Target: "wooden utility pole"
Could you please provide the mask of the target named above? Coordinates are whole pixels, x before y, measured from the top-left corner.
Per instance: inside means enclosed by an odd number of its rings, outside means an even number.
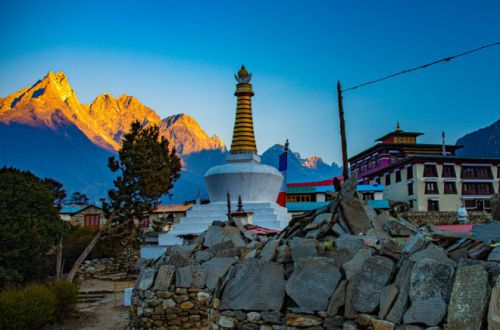
[[[348,169],[348,164],[347,147],[345,127],[343,104],[342,90],[340,81],[339,80],[337,85],[338,99],[339,117],[340,125],[340,129],[342,149],[343,178],[345,182],[349,178]]]
[[[57,281],[61,280],[62,270],[62,260],[63,244],[62,239],[63,241],[63,237],[61,234],[61,237],[58,243],[56,250],[56,279]]]

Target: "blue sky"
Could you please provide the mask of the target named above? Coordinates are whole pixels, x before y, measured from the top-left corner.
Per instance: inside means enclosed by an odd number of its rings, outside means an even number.
[[[182,112],[192,115],[209,134],[218,134],[226,143],[230,144],[235,108],[233,75],[243,62],[253,74],[255,127],[258,147],[261,152],[273,144],[290,139],[292,149],[304,155],[320,155],[328,162],[341,160],[337,111],[336,84],[338,79],[347,87],[399,70],[500,40],[500,1],[458,1],[194,1],[67,1],[3,1],[0,25],[1,50],[0,55],[0,96],[5,96],[40,79],[50,70],[65,71],[81,102],[90,102],[105,91],[117,96],[123,93],[133,95],[164,117]],[[488,125],[500,117],[500,46],[456,60],[350,92],[344,95],[349,151],[352,155],[372,145],[374,139],[393,129],[399,119],[403,129],[424,132],[421,142],[440,143],[440,131],[446,131],[448,142],[454,143],[456,139],[466,133]]]

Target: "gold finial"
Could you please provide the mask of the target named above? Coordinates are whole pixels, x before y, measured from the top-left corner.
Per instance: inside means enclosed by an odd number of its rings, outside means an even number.
[[[401,131],[400,123],[398,120],[397,124],[396,131]]]
[[[252,74],[247,71],[244,65],[242,65],[241,68],[235,76],[236,81],[239,83],[249,83],[252,77]]]

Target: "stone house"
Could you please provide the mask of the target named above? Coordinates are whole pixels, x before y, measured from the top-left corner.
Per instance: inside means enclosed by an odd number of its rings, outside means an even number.
[[[60,214],[60,218],[64,221],[66,221],[73,225],[78,225],[82,226],[98,228],[106,224],[106,219],[103,210],[99,207],[95,205],[81,206],[65,206],[61,209]]]

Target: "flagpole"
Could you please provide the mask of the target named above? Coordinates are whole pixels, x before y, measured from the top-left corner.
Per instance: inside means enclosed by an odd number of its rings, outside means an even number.
[[[342,154],[343,174],[343,180],[346,181],[349,176],[348,168],[347,147],[344,116],[342,90],[340,81],[339,80],[337,85],[338,99],[338,105],[339,113],[340,129],[342,149]]]

